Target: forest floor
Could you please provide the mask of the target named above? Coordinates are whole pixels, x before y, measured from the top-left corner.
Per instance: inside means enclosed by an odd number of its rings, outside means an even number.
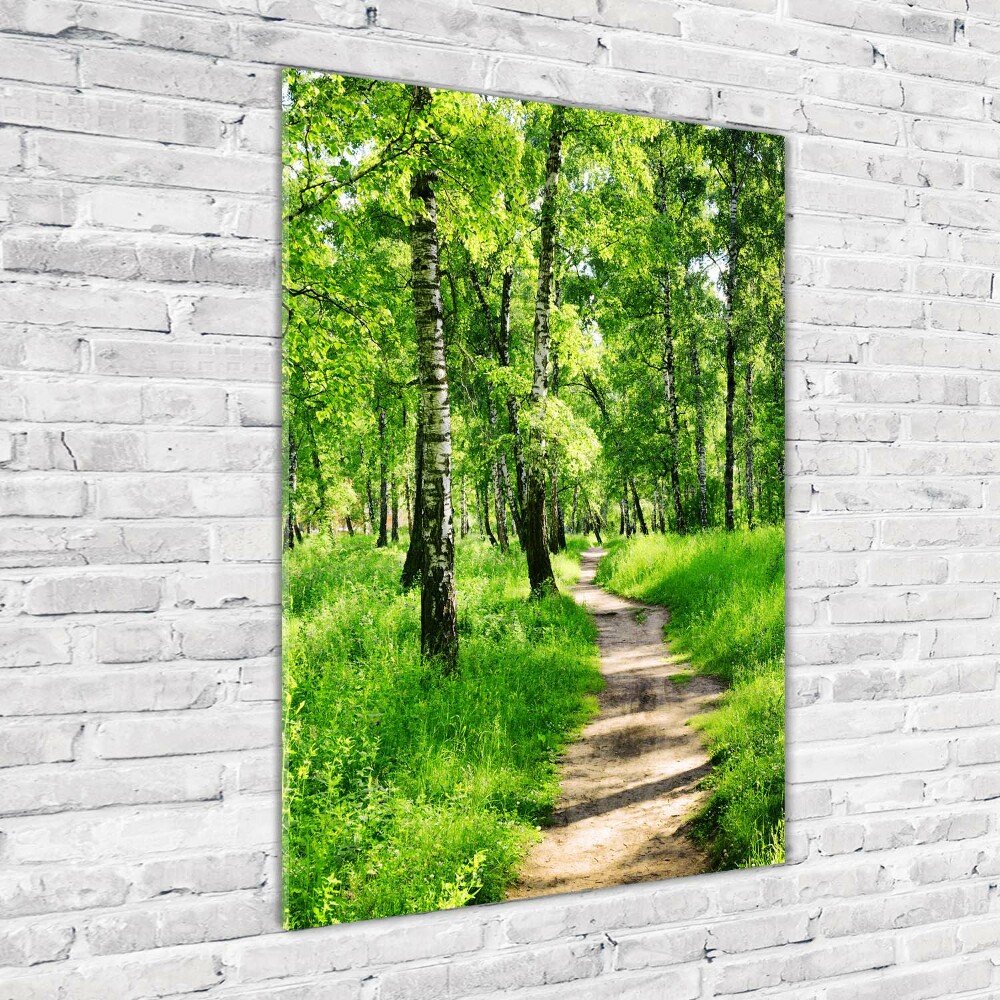
[[[595,616],[605,689],[599,694],[600,712],[560,757],[561,793],[553,811],[552,824],[526,858],[519,882],[507,892],[510,900],[701,873],[711,868],[707,852],[690,837],[689,821],[704,805],[710,792],[699,787],[711,767],[703,736],[687,721],[715,706],[725,686],[711,675],[692,674],[686,664],[669,662],[663,636],[669,613],[666,608],[637,603],[610,593],[593,583],[604,549],[590,549],[582,553],[580,578],[572,591],[574,598]]]

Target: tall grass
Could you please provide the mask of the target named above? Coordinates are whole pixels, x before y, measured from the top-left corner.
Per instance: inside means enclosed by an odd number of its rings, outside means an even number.
[[[714,864],[721,869],[780,863],[784,860],[784,536],[782,528],[770,527],[748,532],[709,532],[693,536],[639,536],[613,546],[599,568],[597,582],[620,594],[669,607],[670,617],[666,630],[674,654],[690,663],[695,670],[719,676],[729,687],[719,708],[693,720],[706,734],[714,767],[707,781],[712,793],[694,828],[708,844]]]
[[[557,793],[555,759],[565,744],[597,709],[594,693],[601,687],[594,627],[587,613],[566,595],[528,602],[526,568],[520,552],[503,555],[476,539],[465,539],[457,548],[460,655],[458,672],[447,677],[420,663],[418,593],[402,593],[398,583],[404,548],[375,549],[371,537],[308,540],[284,558],[284,781],[283,798],[285,925],[296,928],[501,900],[540,824],[549,816]],[[554,561],[562,585],[575,578],[583,540],[573,540],[570,552]]]

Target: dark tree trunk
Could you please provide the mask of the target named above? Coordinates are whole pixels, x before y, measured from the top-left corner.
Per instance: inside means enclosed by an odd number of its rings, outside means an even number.
[[[631,489],[634,506],[636,521],[643,535],[648,535],[648,530],[642,509],[634,478],[630,477],[629,482]]]
[[[371,479],[369,475],[366,479],[367,512],[366,525],[366,534],[370,534],[374,533],[377,522],[376,506]]]
[[[398,484],[396,478],[392,478],[390,486],[391,506],[391,542],[399,542],[399,507]]]
[[[745,435],[744,450],[744,464],[747,524],[748,530],[753,530],[755,526],[754,518],[755,486],[753,443],[753,425],[754,419],[753,404],[752,381],[753,368],[752,361],[748,358],[745,369],[745,412],[744,431]]]
[[[286,514],[284,534],[284,548],[291,550],[294,546],[297,540],[296,524],[294,510],[295,496],[297,489],[297,475],[298,453],[297,443],[289,426],[287,437],[288,448]]]
[[[466,491],[465,486],[465,478],[463,474],[460,480],[460,534],[461,538],[465,538],[469,532],[469,522]]]
[[[627,511],[624,499],[619,499],[620,515],[620,520],[619,535],[627,535]]]
[[[576,481],[574,485],[570,524],[570,531],[575,534],[579,532],[578,515],[579,481]]]
[[[378,529],[378,535],[376,547],[385,547],[388,543],[388,514],[389,510],[388,497],[388,474],[386,452],[386,414],[384,408],[380,408],[379,413],[380,474]]]
[[[422,164],[411,175],[411,196],[415,209],[410,234],[413,306],[417,338],[419,379],[421,400],[420,417],[423,427],[423,469],[421,527],[423,547],[421,573],[421,649],[423,656],[439,661],[446,674],[456,669],[458,648],[456,598],[454,570],[454,540],[451,486],[451,423],[438,263],[439,253],[435,188],[436,172]],[[414,87],[414,107],[418,114],[428,108],[433,97],[428,87]]]
[[[693,336],[691,348],[691,356],[695,410],[695,429],[694,433],[697,469],[699,522],[702,529],[708,528],[709,514],[707,487],[707,464],[704,409],[700,362],[697,341]]]
[[[349,513],[348,512],[345,516],[346,527],[348,531],[349,537],[354,537],[355,533],[354,525]]]
[[[562,145],[565,108],[556,104],[552,107],[541,211],[537,290],[533,333],[533,380],[530,401],[536,413],[544,408],[548,387],[547,383],[550,346],[549,318],[551,307],[556,221],[556,199],[562,159]],[[539,422],[533,421],[531,459],[526,472],[526,493],[523,513],[524,533],[522,539],[528,567],[529,581],[532,594],[537,596],[558,591],[548,551],[545,526],[545,476],[546,452],[544,436]]]
[[[321,519],[326,510],[326,482],[322,470],[322,464],[313,423],[310,421],[309,428],[312,466],[317,485],[317,507],[315,512],[317,519]]]
[[[489,512],[490,495],[489,482],[485,484],[477,487],[477,493],[479,508],[482,513],[482,527],[491,546],[497,546],[497,540],[494,534],[491,526]]]

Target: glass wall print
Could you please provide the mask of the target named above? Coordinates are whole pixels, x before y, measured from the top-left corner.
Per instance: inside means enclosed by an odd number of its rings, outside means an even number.
[[[781,137],[409,85],[288,70],[283,85],[284,780],[283,795],[285,925],[299,928],[783,862],[784,734],[784,255],[783,141]]]

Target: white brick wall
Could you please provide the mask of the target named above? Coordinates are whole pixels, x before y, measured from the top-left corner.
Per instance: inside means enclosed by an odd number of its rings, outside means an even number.
[[[1000,688],[1000,419],[1000,166],[1000,1],[981,0],[0,0],[0,575],[0,999],[131,1000],[156,996],[298,1000],[431,1000],[470,996],[579,1000],[753,996],[826,1000],[1000,997]],[[278,66],[287,63],[788,133],[789,866],[286,935],[278,932],[278,303]]]

